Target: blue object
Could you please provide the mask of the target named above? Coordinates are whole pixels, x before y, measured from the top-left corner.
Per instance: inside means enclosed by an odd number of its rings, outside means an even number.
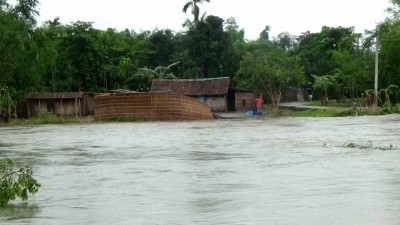
[[[246,112],[246,116],[253,116],[254,113],[253,110],[249,110]]]

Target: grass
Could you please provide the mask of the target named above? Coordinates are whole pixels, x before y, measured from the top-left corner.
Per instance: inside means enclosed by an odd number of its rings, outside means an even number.
[[[54,115],[55,114],[48,112],[44,112],[46,113],[41,113],[36,117],[31,118],[27,119],[12,119],[7,122],[0,121],[0,127],[13,126],[26,126],[33,125],[56,124],[62,124],[83,123],[91,123],[98,122],[93,116],[87,117],[76,117],[72,116],[68,117],[64,116],[63,117]],[[118,116],[111,121],[118,122],[131,122],[146,121],[146,119],[132,115],[125,115],[121,116]]]
[[[367,115],[371,116],[387,114],[385,108],[379,107],[360,107],[360,104],[348,101],[344,102],[337,102],[333,101],[329,102],[327,106],[321,107],[320,101],[314,101],[310,102],[307,102],[306,106],[317,106],[314,108],[302,108],[288,109],[284,109],[283,116],[296,117],[333,117],[356,116],[363,116]],[[392,108],[400,109],[400,106],[397,105]],[[400,110],[392,110],[392,113],[396,113]]]
[[[334,117],[357,116],[371,116],[382,115],[386,114],[382,111],[382,109],[378,107],[366,108],[354,108],[346,109],[334,107],[328,107],[326,108],[315,108],[307,109],[287,110],[283,110],[283,116],[294,117]]]
[[[344,101],[336,102],[338,101],[328,101],[326,107],[343,107],[347,108],[349,107],[360,106],[361,104],[360,102]],[[312,101],[307,103],[309,104],[307,105],[314,106],[322,106],[320,101]]]
[[[328,108],[324,109],[320,108],[312,108],[312,109],[284,110],[283,111],[283,116],[292,117],[337,117],[342,116],[343,110],[342,110],[335,108]]]
[[[6,122],[0,122],[0,127],[9,126],[19,126],[34,125],[53,124],[57,124],[78,123],[91,123],[96,121],[93,117],[63,117],[57,116],[51,113],[45,112],[47,113],[42,113],[40,114],[36,117],[28,119],[11,119],[10,121]]]

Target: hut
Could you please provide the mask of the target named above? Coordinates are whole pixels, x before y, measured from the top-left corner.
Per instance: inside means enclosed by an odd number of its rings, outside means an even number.
[[[94,114],[94,93],[80,92],[47,92],[45,93],[29,93],[26,97],[27,101],[28,115],[30,117],[36,116],[40,113],[45,112],[50,112],[60,116],[88,116]]]
[[[255,109],[255,104],[254,100],[256,96],[254,92],[241,89],[238,89],[230,88],[228,92],[228,106],[229,111],[243,111]]]
[[[213,112],[219,112],[228,111],[228,93],[230,82],[230,77],[224,77],[222,78],[198,79],[154,79],[151,88],[151,92],[170,91],[192,97],[205,104],[208,105]]]
[[[255,93],[250,91],[230,88],[230,77],[223,77],[221,78],[197,79],[154,79],[152,85],[151,92],[170,91],[192,97],[209,106],[212,112],[241,111],[255,108],[254,107],[254,103]]]

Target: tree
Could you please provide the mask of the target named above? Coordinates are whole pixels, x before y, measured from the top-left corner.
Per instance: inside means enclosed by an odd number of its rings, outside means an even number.
[[[33,36],[32,26],[25,20],[16,16],[11,8],[6,8],[4,11],[0,10],[0,85],[7,86],[15,90],[16,91],[15,96],[17,100],[23,99],[27,91],[37,88],[39,85],[40,75],[37,71],[37,65],[35,61],[36,57],[36,53],[33,47],[32,34]]]
[[[33,173],[32,169],[28,167],[17,169],[16,168],[15,162],[10,159],[6,158],[0,160],[0,207],[5,207],[9,202],[18,198],[24,200],[28,200],[29,194],[33,194],[37,192],[41,186],[36,179],[33,178]]]
[[[5,87],[0,86],[0,118],[2,118],[7,121],[11,118],[12,113],[11,112],[12,107],[16,106],[15,105],[15,103],[12,97],[12,92],[8,87],[4,86]]]
[[[149,91],[152,83],[153,79],[176,79],[177,77],[171,72],[171,68],[179,64],[179,62],[176,62],[171,64],[166,67],[164,66],[160,66],[156,68],[153,70],[146,67],[144,68],[140,68],[131,76],[127,79],[126,79],[125,83],[131,90],[144,91]]]
[[[36,21],[35,16],[37,16],[39,15],[39,11],[37,9],[38,4],[39,6],[39,1],[37,0],[17,0],[17,3],[14,9],[14,13],[21,18],[26,20],[30,22],[32,26],[35,26],[36,25]]]
[[[386,88],[381,89],[378,93],[379,96],[383,96],[384,100],[382,100],[382,97],[380,97],[382,105],[382,110],[388,113],[391,113],[396,110],[394,109],[391,101],[391,95],[392,97],[395,92],[393,91],[396,90],[400,87],[396,85],[390,85]]]
[[[267,25],[260,34],[259,37],[260,40],[269,41],[269,35],[271,27],[268,25]]]
[[[283,33],[278,34],[278,36],[274,38],[273,43],[281,48],[286,51],[293,50],[294,47],[296,43],[295,37],[291,35],[291,34],[287,32],[283,32]]]
[[[333,51],[337,51],[340,49],[349,51],[353,53],[355,45],[357,44],[358,36],[354,34],[354,27],[347,28],[339,27],[336,28],[323,26],[320,32],[316,33],[306,32],[299,36],[298,45],[293,52],[301,58],[301,62],[304,67],[308,81],[312,82],[312,78],[311,74],[332,74],[338,65],[332,58]]]
[[[181,53],[179,60],[182,64],[182,69],[184,74],[189,75],[187,78],[209,78],[225,76],[233,76],[235,71],[232,70],[232,60],[235,56],[232,52],[232,47],[228,33],[224,31],[223,26],[224,19],[214,16],[208,16],[205,21],[198,22],[197,28],[190,28],[187,32],[182,43],[184,47],[184,52]]]
[[[200,10],[198,4],[200,4],[204,2],[210,2],[210,0],[192,0],[186,3],[185,4],[182,10],[186,15],[188,9],[191,8],[191,12],[194,18],[193,21],[194,25],[195,23],[196,25],[199,20],[199,18]],[[184,25],[185,26],[186,22]]]
[[[224,24],[225,26],[224,28],[225,30],[229,35],[232,44],[239,44],[244,43],[245,39],[244,41],[245,32],[244,30],[239,28],[239,26],[238,26],[235,18],[233,17],[231,17],[227,19]]]
[[[174,61],[172,59],[175,49],[175,39],[174,35],[172,31],[168,29],[164,30],[157,30],[153,31],[148,40],[149,44],[148,43],[148,48],[151,53],[149,56],[149,63],[151,68],[154,68],[161,65],[167,65]]]
[[[259,92],[267,93],[272,103],[272,110],[273,115],[279,115],[280,111],[279,107],[282,96],[282,91],[292,87],[296,87],[304,85],[304,73],[302,67],[300,66],[298,58],[294,57],[290,57],[282,53],[282,51],[278,49],[272,49],[272,51],[259,56],[255,56],[249,52],[244,55],[243,59],[240,63],[240,68],[234,78],[240,88],[256,90]]]
[[[313,85],[313,89],[314,88],[321,91],[321,105],[326,106],[328,101],[328,89],[334,85],[335,85],[336,81],[336,76],[332,75],[328,75],[320,76],[312,75],[312,76],[315,80]]]
[[[398,54],[400,51],[400,18],[398,19],[387,19],[384,23],[379,24],[376,32],[380,39],[379,60],[379,85],[385,87],[393,84],[400,85],[399,75],[400,73],[400,55]]]

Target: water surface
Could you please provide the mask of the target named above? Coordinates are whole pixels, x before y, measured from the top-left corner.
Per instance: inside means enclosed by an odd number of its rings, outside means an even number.
[[[112,123],[80,125],[58,125],[0,128],[0,155],[15,159],[19,165],[30,165],[43,187],[26,202],[14,201],[9,208],[0,210],[0,224],[33,224],[37,225],[84,224],[194,224],[215,225],[230,224],[252,225],[279,224],[314,225],[329,224],[352,225],[400,225],[400,115],[374,117],[252,119],[179,122]],[[367,149],[345,147],[351,142],[358,146],[373,146]],[[392,150],[380,150],[385,147],[393,146]]]

